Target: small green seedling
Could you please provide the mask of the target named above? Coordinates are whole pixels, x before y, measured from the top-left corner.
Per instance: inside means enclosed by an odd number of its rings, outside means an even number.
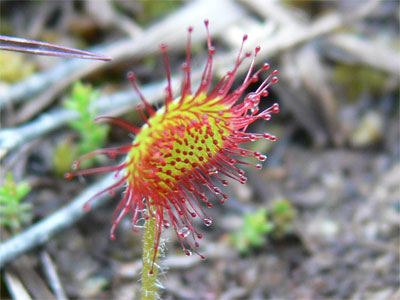
[[[67,108],[78,112],[80,116],[79,118],[69,123],[72,128],[76,130],[79,136],[79,141],[77,145],[75,145],[68,141],[64,141],[57,146],[55,152],[53,159],[53,163],[56,173],[61,175],[68,171],[73,161],[82,155],[103,147],[105,143],[109,128],[107,125],[103,124],[100,125],[95,123],[94,120],[98,112],[90,107],[99,94],[98,91],[94,90],[91,86],[77,81],[73,86],[72,91],[64,105]],[[89,167],[93,164],[95,160],[86,160],[84,167]]]
[[[238,232],[233,235],[233,242],[236,248],[243,254],[247,254],[250,249],[263,246],[267,242],[266,238],[269,233],[271,233],[274,227],[272,223],[268,221],[267,210],[265,209],[259,209],[256,213],[252,214],[244,214],[244,222],[242,226]]]
[[[293,225],[293,221],[297,214],[297,212],[288,199],[278,199],[273,202],[271,208],[269,209],[269,213],[270,219],[274,227],[272,234],[273,238],[281,238],[284,236],[292,233],[294,229]]]
[[[12,174],[8,173],[6,177],[6,181],[0,188],[0,224],[9,228],[14,232],[18,232],[22,227],[23,224],[29,223],[32,219],[31,209],[32,207],[30,203],[21,203],[22,199],[30,192],[31,188],[27,183],[21,182],[17,184],[14,180]]]
[[[71,127],[78,131],[80,138],[78,149],[79,155],[85,154],[99,148],[103,148],[108,131],[108,126],[103,124],[99,125],[94,122],[97,112],[89,107],[97,97],[98,98],[99,93],[90,86],[77,81],[73,87],[72,92],[65,103],[65,107],[76,111],[80,114],[80,118],[69,123]]]
[[[235,247],[244,255],[248,253],[251,248],[258,248],[266,245],[269,237],[276,239],[280,239],[287,235],[292,233],[294,229],[293,225],[293,221],[297,214],[295,209],[287,199],[276,199],[268,210],[264,208],[260,209],[256,212],[251,214],[245,214],[243,224],[239,231],[232,236],[232,241]]]

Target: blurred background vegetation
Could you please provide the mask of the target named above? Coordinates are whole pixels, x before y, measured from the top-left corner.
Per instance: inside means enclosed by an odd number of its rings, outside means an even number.
[[[180,68],[185,56],[187,28],[193,25],[193,78],[196,83],[207,56],[203,20],[208,18],[216,50],[214,80],[220,79],[234,64],[243,34],[250,35],[244,50],[251,51],[259,44],[262,48],[256,64],[260,67],[266,61],[279,72],[280,80],[261,103],[261,109],[279,101],[282,111],[269,122],[257,122],[251,129],[257,132],[269,132],[278,136],[278,142],[263,141],[250,146],[269,156],[262,171],[247,169],[247,185],[232,183],[224,191],[231,197],[224,206],[216,204],[209,212],[214,221],[210,228],[197,224],[204,236],[200,248],[209,260],[184,256],[172,229],[164,233],[168,249],[161,265],[169,272],[161,280],[164,299],[400,299],[399,281],[400,169],[399,79],[400,73],[400,10],[398,1],[271,1],[264,0],[142,1],[117,0],[103,1],[4,1],[0,3],[0,34],[29,38],[92,51],[114,57],[110,63],[58,58],[0,51],[0,227],[2,243],[70,203],[101,176],[65,181],[62,176],[79,156],[94,149],[131,143],[133,137],[118,128],[94,124],[93,119],[100,114],[116,116],[140,126],[141,120],[135,110],[139,100],[125,77],[128,70],[135,70],[146,97],[156,107],[161,107],[165,85],[165,73],[159,48],[161,42],[169,45],[175,96],[179,93]],[[135,299],[139,294],[141,235],[132,233],[128,217],[118,229],[116,241],[109,241],[112,214],[120,196],[118,192],[102,205],[39,248],[16,259],[2,270],[1,298],[64,299]],[[111,159],[89,161],[90,166],[113,164]],[[245,73],[243,68],[236,84],[240,84]]]

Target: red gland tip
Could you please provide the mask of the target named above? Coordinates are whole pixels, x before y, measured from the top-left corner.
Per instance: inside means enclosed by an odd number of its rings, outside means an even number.
[[[256,46],[255,51],[256,56],[259,52],[260,52],[261,48],[260,46]]]
[[[262,69],[264,70],[268,70],[270,66],[269,63],[264,63]]]
[[[247,40],[248,39],[248,35],[246,34],[244,34],[243,38],[243,42]]]
[[[66,172],[68,173],[65,173],[64,178],[68,180],[69,180],[75,177],[76,176],[72,173],[70,172]]]
[[[209,21],[210,20],[206,19],[204,21],[205,26],[208,27],[209,23]]]
[[[264,90],[263,92],[262,90],[261,96],[263,97],[267,97],[269,95],[269,91],[268,90]]]
[[[188,32],[191,33],[193,32],[193,28],[191,25],[188,29]]]
[[[186,62],[182,63],[182,66],[181,67],[183,71],[188,71],[189,69],[189,67],[187,63]]]
[[[136,80],[136,76],[134,72],[132,71],[128,71],[127,76],[128,80],[133,81],[135,81]]]
[[[166,44],[162,44],[161,43],[160,48],[163,52],[166,52],[168,50],[168,46]]]
[[[86,212],[90,211],[91,208],[89,203],[86,203],[83,207],[84,211]]]
[[[273,113],[279,113],[280,109],[279,104],[278,103],[274,103],[272,107],[273,109]]]
[[[258,77],[255,73],[251,78],[251,82],[255,83],[256,82],[257,82],[259,78]]]
[[[216,51],[216,48],[213,46],[211,46],[209,50],[209,52],[212,56]]]

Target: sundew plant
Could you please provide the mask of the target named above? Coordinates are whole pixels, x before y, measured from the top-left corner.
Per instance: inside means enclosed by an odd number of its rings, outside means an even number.
[[[96,117],[96,122],[107,121],[123,128],[136,135],[131,144],[119,147],[97,150],[84,156],[73,164],[74,171],[66,174],[66,178],[70,179],[76,176],[107,172],[115,172],[121,175],[113,185],[93,196],[92,200],[105,192],[111,192],[120,186],[125,186],[125,191],[115,212],[111,229],[111,239],[115,239],[115,229],[126,214],[130,213],[133,231],[138,231],[140,218],[146,219],[145,229],[143,261],[142,295],[143,299],[154,299],[158,296],[154,287],[158,269],[154,267],[159,252],[160,240],[163,229],[172,228],[176,233],[184,253],[190,256],[193,252],[205,259],[198,249],[202,234],[192,224],[193,218],[200,218],[207,227],[213,223],[206,210],[214,205],[206,195],[207,189],[223,204],[228,199],[219,186],[228,186],[228,177],[243,184],[247,181],[241,166],[249,165],[261,170],[262,165],[247,162],[247,158],[254,158],[260,161],[266,161],[266,155],[243,148],[241,144],[263,139],[275,141],[276,137],[268,133],[255,133],[247,132],[248,126],[258,119],[269,120],[271,115],[280,112],[277,102],[265,110],[259,111],[260,99],[268,95],[268,88],[278,81],[276,70],[271,72],[256,90],[242,97],[249,85],[258,81],[260,73],[269,69],[269,65],[265,64],[254,72],[255,62],[261,47],[256,47],[254,53],[242,53],[243,45],[247,38],[245,34],[234,67],[211,89],[214,48],[210,37],[207,19],[205,25],[207,34],[208,58],[197,90],[193,92],[191,84],[191,34],[194,28],[189,28],[186,59],[182,66],[183,77],[180,95],[173,95],[171,84],[171,75],[166,45],[161,45],[168,83],[163,107],[156,110],[146,101],[137,84],[135,74],[131,72],[127,75],[143,104],[139,111],[145,124],[139,128],[120,119],[106,116]],[[84,160],[103,154],[113,157],[124,154],[125,158],[120,165],[82,170],[77,169]],[[239,87],[232,89],[239,67],[244,60],[252,58],[247,73]],[[90,199],[85,208],[89,210]]]

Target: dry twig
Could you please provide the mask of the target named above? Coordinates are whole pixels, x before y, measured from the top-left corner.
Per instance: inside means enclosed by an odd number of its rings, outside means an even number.
[[[58,300],[66,300],[67,298],[65,292],[63,288],[55,266],[50,256],[47,252],[43,251],[41,254],[41,261],[43,265],[46,276],[49,283]]]
[[[65,109],[57,109],[47,113],[41,114],[38,118],[31,122],[23,125],[19,127],[0,130],[0,159],[13,149],[22,145],[31,140],[39,137],[58,128],[79,117],[77,113],[73,111]],[[100,114],[109,113],[118,108],[133,104],[139,101],[138,97],[134,93],[130,88],[129,90],[115,93],[115,94],[100,97],[89,109],[96,109]],[[154,103],[163,97],[163,88],[166,84],[162,81],[161,83],[153,84],[146,86],[142,88],[143,93],[150,103]],[[175,77],[173,80],[174,86],[178,85]]]
[[[4,278],[5,282],[8,287],[9,291],[13,297],[14,299],[25,300],[30,300],[32,299],[27,291],[24,286],[19,279],[14,273],[15,272],[5,271],[4,274]]]

